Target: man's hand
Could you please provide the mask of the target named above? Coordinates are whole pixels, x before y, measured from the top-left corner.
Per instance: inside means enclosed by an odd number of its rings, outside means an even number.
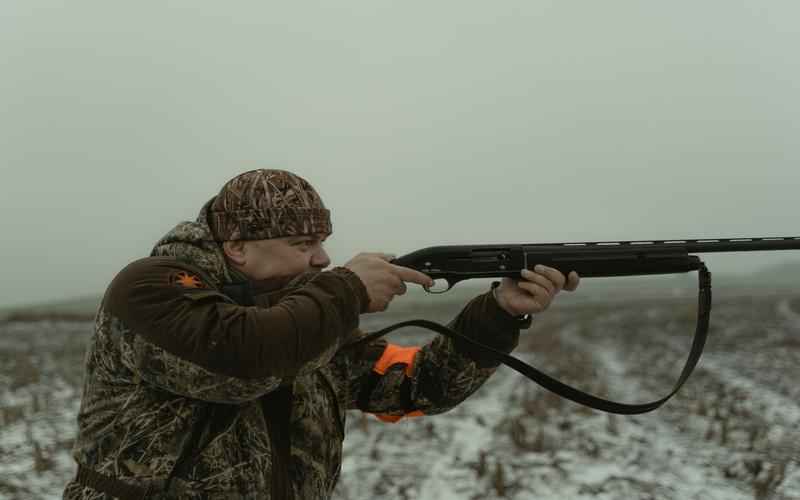
[[[569,280],[558,270],[546,266],[536,265],[533,272],[527,269],[522,270],[520,279],[504,278],[499,286],[495,289],[498,305],[512,316],[539,313],[547,309],[557,294],[562,290],[573,291],[578,287],[580,278],[574,271],[569,274]]]
[[[405,294],[407,289],[405,282],[414,283],[425,286],[432,286],[436,283],[427,275],[413,269],[392,264],[388,261],[394,260],[395,256],[381,253],[360,253],[343,266],[354,272],[363,282],[367,290],[370,300],[367,312],[371,313],[384,311],[395,296]]]

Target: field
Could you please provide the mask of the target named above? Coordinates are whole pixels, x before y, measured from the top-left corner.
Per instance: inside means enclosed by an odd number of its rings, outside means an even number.
[[[726,499],[800,499],[800,331],[800,293],[740,290],[715,296],[709,340],[702,360],[682,391],[658,411],[640,416],[611,416],[559,399],[504,366],[470,399],[447,414],[386,424],[356,412],[349,413],[342,478],[335,494],[336,500],[397,499]],[[565,299],[534,320],[532,328],[524,333],[516,355],[548,373],[595,394],[626,402],[646,402],[669,392],[683,365],[694,329],[695,302],[690,289],[681,288],[658,300],[654,294],[628,294],[625,300],[593,301]],[[55,316],[38,313],[9,316],[0,325],[0,499],[58,499],[64,484],[75,471],[69,452],[80,398],[83,355],[93,322],[82,313],[59,311]],[[463,293],[449,298],[402,297],[384,314],[362,316],[362,327],[369,331],[402,319],[423,318],[446,322],[459,311],[467,296]],[[428,332],[409,329],[391,334],[396,343],[415,344],[430,338]]]

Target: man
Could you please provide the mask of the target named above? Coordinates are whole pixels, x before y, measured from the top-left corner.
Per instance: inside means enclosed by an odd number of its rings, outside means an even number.
[[[423,347],[398,347],[379,340],[353,348],[343,347],[365,334],[358,329],[359,314],[385,311],[393,298],[406,292],[406,283],[433,284],[426,274],[390,263],[391,255],[361,252],[343,266],[325,270],[331,263],[322,243],[332,232],[329,213],[311,184],[288,171],[260,169],[241,174],[225,184],[219,194],[205,204],[195,222],[182,222],[157,243],[150,256],[127,265],[111,282],[101,304],[86,361],[85,383],[74,453],[79,473],[65,488],[64,499],[152,498],[305,500],[330,498],[339,475],[346,410],[359,409],[387,421],[446,412],[473,393],[496,370],[496,363],[441,335]],[[560,272],[547,268],[493,284],[492,290],[473,299],[450,324],[456,331],[508,353],[516,346],[520,328],[528,326],[531,314],[544,311],[561,288],[575,290],[579,276],[572,274],[568,284]]]

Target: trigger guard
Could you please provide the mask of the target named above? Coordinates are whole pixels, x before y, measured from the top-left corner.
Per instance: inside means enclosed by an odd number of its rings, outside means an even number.
[[[435,291],[426,285],[422,285],[423,288],[427,293],[432,294],[440,294],[445,293],[450,290],[453,286],[454,285],[450,281],[445,278],[439,278],[444,280],[447,284],[447,288],[444,289],[439,291]]]

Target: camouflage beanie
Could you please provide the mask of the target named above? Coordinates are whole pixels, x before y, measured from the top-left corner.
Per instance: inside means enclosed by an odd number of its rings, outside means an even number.
[[[237,240],[255,240],[268,239],[286,236],[307,235],[317,233],[330,234],[332,230],[329,211],[324,205],[319,195],[306,180],[288,171],[269,169],[259,169],[243,173],[228,181],[211,203],[208,215],[208,221],[216,241]]]

